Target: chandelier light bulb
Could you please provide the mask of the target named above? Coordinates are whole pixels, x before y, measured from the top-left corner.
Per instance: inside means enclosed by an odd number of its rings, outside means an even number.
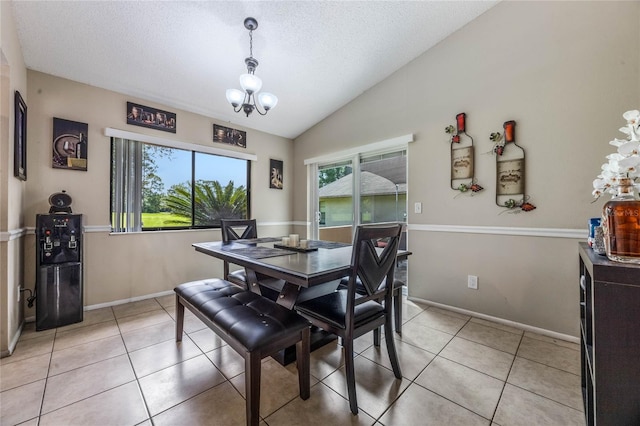
[[[228,89],[226,92],[226,97],[228,102],[235,108],[242,104],[245,95],[241,90],[235,89]]]
[[[278,101],[278,100],[277,96],[267,92],[263,92],[258,95],[258,100],[261,106],[267,111],[273,108],[277,105]]]
[[[258,77],[252,74],[242,74],[239,79],[241,87],[249,94],[257,93],[262,87],[262,80]]]

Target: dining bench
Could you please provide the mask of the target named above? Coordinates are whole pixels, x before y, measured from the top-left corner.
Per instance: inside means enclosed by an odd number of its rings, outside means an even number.
[[[176,294],[176,341],[181,341],[183,335],[185,307],[203,322],[239,354],[245,358],[246,425],[258,425],[260,418],[259,411],[260,401],[261,363],[263,358],[295,344],[300,398],[306,400],[310,395],[310,323],[296,312],[278,304],[260,295],[243,289],[223,279],[212,278],[185,283],[177,286],[174,290]]]

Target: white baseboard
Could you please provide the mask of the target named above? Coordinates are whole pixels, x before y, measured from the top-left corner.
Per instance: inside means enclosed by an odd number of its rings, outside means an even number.
[[[580,343],[579,337],[564,334],[508,320],[468,310],[415,297],[408,297],[409,300],[433,306],[478,318],[516,328],[556,339],[578,344]]]
[[[174,294],[174,290],[169,290],[167,291],[140,296],[108,302],[100,304],[90,305],[84,307],[84,310],[87,311],[108,307],[139,301],[157,297],[160,297],[172,294]]]

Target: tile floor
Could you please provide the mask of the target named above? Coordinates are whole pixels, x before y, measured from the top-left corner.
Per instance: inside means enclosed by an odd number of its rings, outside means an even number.
[[[295,365],[284,367],[270,358],[263,360],[261,414],[266,425],[570,425],[584,425],[581,399],[578,345],[549,338],[434,307],[424,306],[405,300],[403,335],[396,340],[403,373],[402,381],[394,378],[384,347],[374,348],[370,334],[357,340],[356,374],[359,416],[352,416],[347,405],[342,350],[335,342],[312,353],[312,381],[311,398],[304,402],[299,398]],[[12,356],[0,360],[0,425],[243,425],[245,421],[243,360],[189,312],[185,319],[186,336],[180,345],[174,342],[174,296],[170,295],[86,312],[84,322],[52,330],[34,332],[32,323],[27,325]]]

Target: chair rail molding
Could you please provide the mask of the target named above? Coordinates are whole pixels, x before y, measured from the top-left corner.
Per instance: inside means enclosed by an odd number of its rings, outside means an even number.
[[[444,232],[449,233],[487,234],[498,235],[541,237],[582,239],[586,240],[588,232],[584,229],[544,228],[501,227],[489,226],[472,226],[450,225],[408,224],[408,231]]]

